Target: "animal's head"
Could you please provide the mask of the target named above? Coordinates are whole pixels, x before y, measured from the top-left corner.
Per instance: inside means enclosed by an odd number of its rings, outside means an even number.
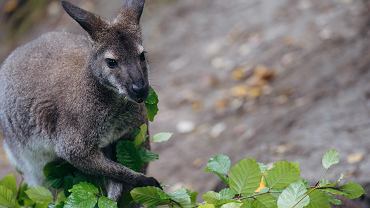
[[[148,75],[148,67],[145,55],[145,51],[142,42],[141,31],[139,23],[143,11],[145,0],[123,0],[123,5],[119,14],[112,22],[105,21],[96,15],[77,7],[66,1],[62,1],[62,5],[65,10],[89,35],[93,43],[93,50],[89,62],[89,66],[93,74],[104,86],[113,90],[119,94],[139,103],[143,102],[148,95],[149,88]]]

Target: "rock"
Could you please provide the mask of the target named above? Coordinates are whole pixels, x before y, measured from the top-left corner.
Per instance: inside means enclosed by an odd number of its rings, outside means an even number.
[[[195,124],[191,121],[181,121],[177,124],[176,128],[179,133],[183,133],[184,134],[193,132],[195,128]]]
[[[225,123],[221,122],[219,123],[212,127],[212,128],[210,132],[210,136],[213,138],[218,138],[226,129],[227,128]]]

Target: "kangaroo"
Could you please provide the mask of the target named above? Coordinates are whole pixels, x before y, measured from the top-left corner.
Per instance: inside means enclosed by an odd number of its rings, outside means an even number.
[[[45,34],[33,41],[15,50],[4,62],[0,70],[0,125],[4,135],[4,147],[11,162],[24,176],[25,180],[31,185],[45,185],[45,180],[42,169],[49,162],[60,159],[65,160],[83,172],[88,174],[107,177],[110,181],[107,189],[109,198],[117,200],[125,187],[160,186],[156,179],[144,175],[115,162],[103,152],[104,148],[109,149],[114,142],[126,135],[134,129],[147,122],[146,110],[144,101],[148,95],[149,88],[148,73],[148,66],[142,41],[140,21],[144,6],[145,0],[123,0],[123,5],[118,16],[111,23],[66,1],[60,1],[64,9],[87,33],[88,37],[62,32],[53,32]]]

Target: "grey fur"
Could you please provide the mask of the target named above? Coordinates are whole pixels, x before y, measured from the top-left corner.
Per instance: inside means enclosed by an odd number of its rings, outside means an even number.
[[[160,186],[155,179],[133,171],[115,162],[102,152],[102,148],[111,146],[115,141],[147,121],[145,105],[134,101],[142,101],[147,95],[148,79],[147,64],[138,48],[142,44],[140,28],[138,23],[134,18],[141,15],[142,10],[129,7],[131,0],[125,0],[122,11],[113,23],[109,23],[86,11],[78,8],[67,2],[62,3],[67,12],[89,33],[90,38],[73,34],[56,32],[48,33],[33,41],[15,50],[5,61],[0,70],[0,123],[5,137],[4,146],[11,161],[24,174],[26,181],[33,185],[42,185],[45,181],[41,170],[45,164],[59,158],[66,160],[85,173],[111,178],[109,190],[111,198],[117,199],[123,189],[131,188],[137,186]],[[114,69],[108,68],[105,57],[106,52],[115,53],[117,65]],[[137,93],[131,89],[133,85],[140,86],[141,94]],[[144,0],[138,1],[144,4]]]

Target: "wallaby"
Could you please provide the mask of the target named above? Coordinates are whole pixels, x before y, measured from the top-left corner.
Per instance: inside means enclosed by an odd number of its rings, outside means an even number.
[[[0,122],[4,136],[4,147],[10,160],[24,176],[25,180],[31,185],[41,185],[45,183],[42,169],[48,162],[60,159],[65,160],[80,170],[88,174],[107,177],[110,181],[107,189],[109,198],[117,199],[125,187],[152,186],[160,187],[158,181],[141,173],[136,172],[115,162],[107,156],[113,153],[104,154],[103,148],[109,149],[112,144],[136,128],[147,122],[146,108],[144,102],[149,92],[148,67],[142,42],[141,28],[139,23],[143,11],[145,0],[123,0],[123,5],[119,14],[113,21],[109,22],[66,1],[61,2],[65,11],[88,33],[88,37],[61,32],[48,33],[29,43],[16,49],[5,61],[0,70]]]

